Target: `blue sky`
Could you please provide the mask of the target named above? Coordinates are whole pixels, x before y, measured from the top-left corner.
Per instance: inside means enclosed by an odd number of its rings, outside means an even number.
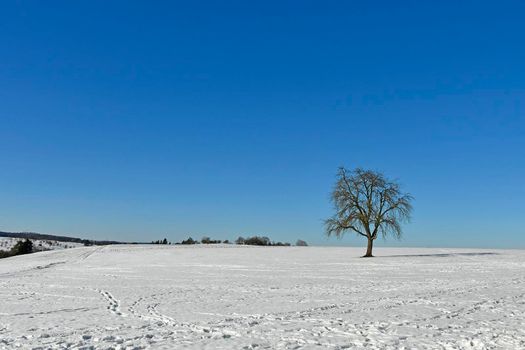
[[[409,2],[372,1],[352,2],[133,2],[129,1],[23,2],[1,3],[0,9],[0,230],[42,232],[103,239],[148,241],[165,237],[174,241],[190,236],[234,239],[240,235],[264,234],[276,240],[295,242],[299,238],[318,245],[363,245],[361,239],[349,235],[341,240],[325,238],[321,221],[331,215],[329,196],[338,166],[372,168],[400,181],[415,198],[412,224],[406,225],[403,241],[377,242],[381,245],[422,246],[525,247],[524,211],[525,147],[525,6],[522,1]]]

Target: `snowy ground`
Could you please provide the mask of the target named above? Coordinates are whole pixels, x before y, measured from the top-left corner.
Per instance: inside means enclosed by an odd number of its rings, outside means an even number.
[[[363,248],[196,246],[130,246],[89,247],[39,253],[0,260],[0,349],[23,348],[58,349],[152,348],[261,349],[305,348],[334,349],[352,348],[409,349],[525,349],[525,251],[514,250],[406,249],[376,249],[377,258],[360,260]]]

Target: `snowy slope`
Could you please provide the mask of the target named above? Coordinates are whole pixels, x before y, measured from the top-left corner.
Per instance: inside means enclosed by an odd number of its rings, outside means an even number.
[[[34,251],[55,250],[74,248],[84,246],[83,244],[74,242],[64,242],[53,240],[44,240],[30,239],[33,244]],[[26,240],[24,238],[0,237],[0,251],[9,251],[15,246],[17,242]]]
[[[525,251],[512,250],[409,249],[379,248],[375,251],[377,258],[361,260],[362,248],[197,246],[120,246],[88,247],[38,253],[0,260],[0,349],[22,348],[63,349],[149,348],[262,349],[307,348],[454,349],[525,348]]]

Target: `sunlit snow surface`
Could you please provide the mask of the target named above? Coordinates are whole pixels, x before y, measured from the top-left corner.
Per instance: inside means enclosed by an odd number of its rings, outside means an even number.
[[[362,259],[363,248],[198,246],[152,246],[89,247],[39,253],[0,260],[0,349],[23,348],[62,349],[150,348],[263,349],[305,348],[456,349],[525,348],[525,251],[513,250],[412,249],[376,248],[374,259]]]

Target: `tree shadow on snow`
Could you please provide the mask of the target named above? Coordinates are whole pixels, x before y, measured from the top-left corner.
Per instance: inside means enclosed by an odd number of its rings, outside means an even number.
[[[415,254],[395,255],[391,255],[381,256],[384,257],[443,257],[464,256],[478,256],[495,255],[499,255],[499,253],[491,252],[472,252],[470,253],[445,253],[423,254]]]

